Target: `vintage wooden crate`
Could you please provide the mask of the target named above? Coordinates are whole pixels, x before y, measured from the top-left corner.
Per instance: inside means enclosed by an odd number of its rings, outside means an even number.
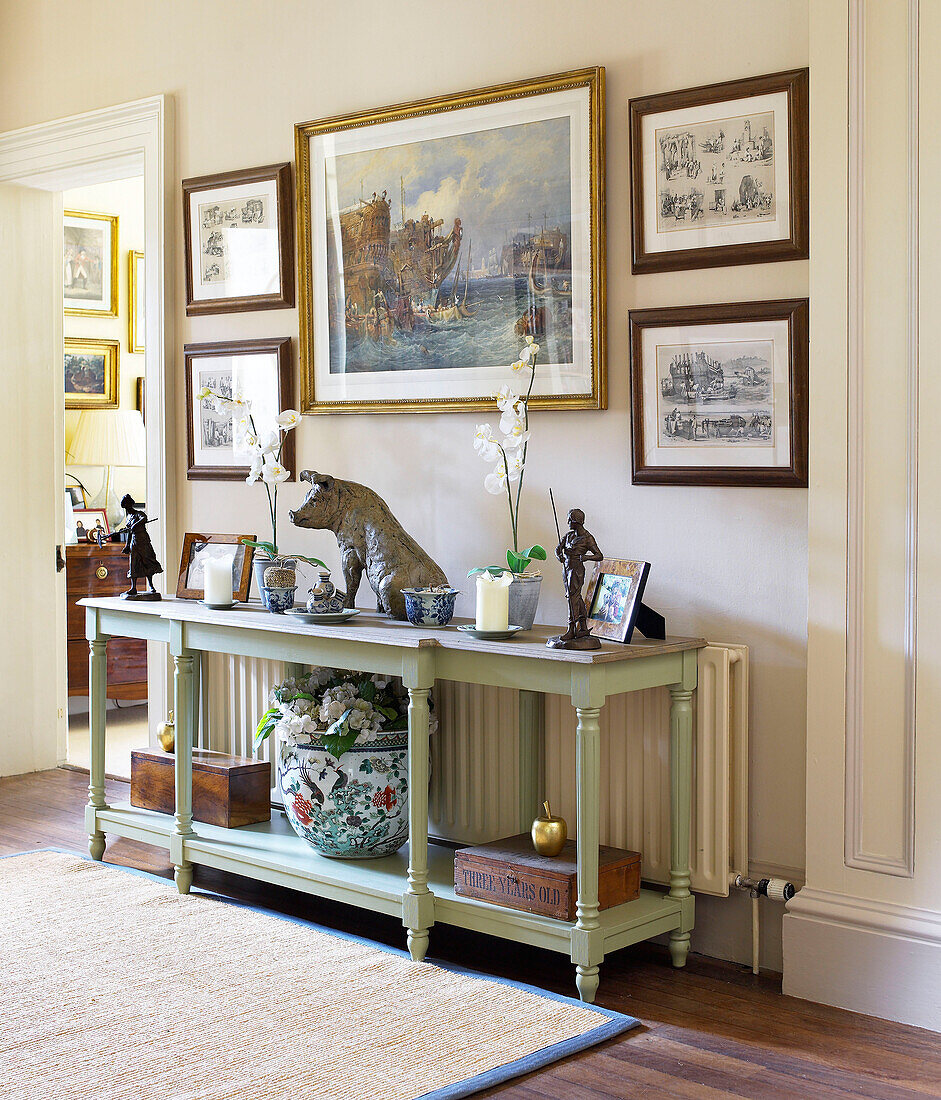
[[[192,754],[193,766],[193,814],[195,820],[229,828],[270,820],[270,763],[207,750],[194,750]],[[175,812],[175,755],[158,750],[142,749],[131,752],[131,806],[171,814]]]
[[[478,846],[461,849],[456,852],[454,869],[455,891],[458,895],[481,899],[503,906],[571,921],[576,917],[576,842],[569,839],[558,857],[541,856],[534,851],[530,835],[526,833]],[[640,888],[641,853],[601,846],[599,850],[599,908],[604,909],[637,899]]]

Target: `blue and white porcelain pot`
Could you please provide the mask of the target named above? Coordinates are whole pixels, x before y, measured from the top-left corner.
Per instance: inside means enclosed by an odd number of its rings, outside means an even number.
[[[278,781],[286,815],[295,832],[327,857],[365,859],[387,856],[398,850],[408,839],[408,801],[407,730],[376,735],[370,742],[355,745],[338,759],[330,754],[316,738],[310,744],[281,741],[278,759]]]
[[[406,588],[402,590],[406,603],[406,615],[412,625],[421,626],[442,627],[447,625],[453,617],[456,597],[460,590],[448,587],[435,587],[433,588]]]
[[[307,611],[312,614],[336,614],[343,610],[344,606],[345,593],[338,592],[330,579],[331,574],[328,569],[319,570],[319,583],[309,590],[309,597],[306,604]]]

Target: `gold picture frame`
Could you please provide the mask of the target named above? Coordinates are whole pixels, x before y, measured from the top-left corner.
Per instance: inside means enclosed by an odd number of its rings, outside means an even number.
[[[542,374],[530,403],[533,408],[606,409],[605,69],[598,66],[295,125],[300,347],[300,401],[302,413],[467,411],[493,408],[493,393],[513,377],[509,368],[530,331],[544,344]],[[448,210],[454,226],[445,242],[437,232],[445,214],[419,214],[425,195],[417,184],[407,195],[406,173],[398,170],[410,151],[433,160],[435,141],[470,142],[481,133],[507,141],[518,140],[538,167],[548,131],[523,132],[528,122],[565,124],[565,149],[533,186],[564,179],[568,201],[543,212],[534,231],[520,202],[506,203],[479,225]],[[510,334],[517,350],[510,353],[506,336],[498,351],[481,332],[470,354],[500,356],[499,364],[478,359],[453,368],[453,353],[413,338],[415,317],[425,324],[448,308],[469,317],[468,284],[473,280],[502,277],[538,285],[542,305],[556,312],[513,320],[525,295],[511,287],[501,332]],[[381,262],[393,265],[398,291],[387,273],[351,292],[351,275],[358,260],[343,252],[346,210],[374,206],[390,229],[392,205],[402,216]],[[421,275],[403,276],[407,232],[427,229],[432,248],[447,247],[450,266],[442,277],[437,266],[417,301],[412,291]],[[355,174],[353,158],[371,157],[368,179],[351,207],[344,208],[336,167],[348,156],[346,175]],[[417,357],[406,369],[368,362],[349,364],[350,331],[355,347],[373,339],[380,351]],[[555,362],[538,326],[546,327],[567,324]],[[367,315],[368,294],[378,299],[387,332]],[[440,307],[450,272],[454,272],[449,303]],[[480,268],[471,272],[475,228]],[[508,175],[514,162],[504,156],[500,171]],[[461,249],[463,235],[469,239],[466,260]],[[457,302],[464,265],[463,302]],[[495,227],[506,236],[494,246]],[[541,261],[523,262],[530,252]],[[421,268],[424,254],[411,267]],[[459,252],[453,260],[454,235]],[[398,293],[393,310],[388,299]]]
[[[143,251],[129,250],[128,255],[128,332],[127,341],[129,354],[143,354],[145,350],[145,330],[143,310],[144,302],[141,296],[144,291],[144,273],[143,269],[144,255]]]
[[[118,242],[119,220],[117,215],[69,210],[64,210],[64,236],[63,272],[64,314],[73,316],[118,317]],[[82,248],[81,234],[83,229],[90,235],[103,227],[94,223],[106,223],[108,227],[108,242],[100,245],[88,243],[89,249],[100,249],[101,254],[82,276],[83,286],[79,287],[75,271],[79,257],[71,253]],[[81,300],[98,301],[102,304],[96,308],[67,303]],[[70,219],[74,222],[79,220],[93,223],[86,227],[68,224]],[[109,278],[107,290],[104,281],[105,272]],[[100,292],[96,298],[94,294],[100,282]],[[70,234],[75,235],[76,239],[70,239]],[[106,250],[111,254],[104,256]]]
[[[70,337],[66,337],[64,341],[65,409],[115,409],[119,407],[119,341]]]

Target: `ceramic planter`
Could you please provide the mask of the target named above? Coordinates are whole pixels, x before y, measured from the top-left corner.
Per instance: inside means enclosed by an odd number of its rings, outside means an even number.
[[[407,588],[402,590],[405,597],[406,611],[409,622],[417,626],[443,627],[447,625],[453,617],[456,597],[460,592],[453,588],[429,588],[425,589]]]
[[[534,572],[527,572],[520,574],[515,574],[508,593],[508,613],[509,623],[525,630],[531,629],[534,624],[541,590],[542,574]]]
[[[355,745],[337,760],[316,740],[310,744],[281,743],[278,758],[278,781],[286,815],[296,833],[324,855],[333,858],[366,859],[391,855],[408,840],[408,807],[407,730],[377,736],[368,743]]]
[[[266,610],[270,610],[268,594],[269,589],[265,582],[265,572],[276,564],[268,556],[256,553],[253,560],[252,569],[255,581],[262,603]],[[296,570],[297,560],[292,558],[282,558],[276,563],[286,569]],[[293,597],[289,606],[293,606]]]

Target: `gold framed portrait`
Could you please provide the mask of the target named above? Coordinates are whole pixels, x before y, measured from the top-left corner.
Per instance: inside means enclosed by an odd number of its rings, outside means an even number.
[[[63,281],[64,311],[66,315],[108,317],[118,317],[118,217],[114,215],[66,210],[63,217]]]
[[[64,381],[66,409],[114,409],[119,407],[119,342],[115,340],[106,340],[66,337],[64,341]]]

